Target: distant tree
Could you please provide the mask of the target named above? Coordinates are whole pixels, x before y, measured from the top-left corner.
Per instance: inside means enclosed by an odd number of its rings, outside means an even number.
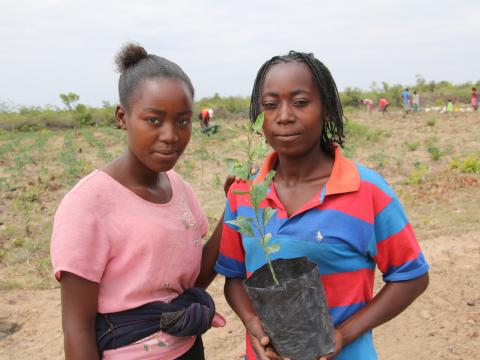
[[[416,74],[415,79],[416,77],[416,87],[417,91],[421,92],[421,93],[425,92],[427,87],[426,86],[426,82],[425,78],[421,75],[420,74]]]
[[[74,110],[74,103],[78,102],[79,100],[79,95],[76,94],[72,92],[67,93],[69,94],[60,94],[60,98],[62,102],[68,110],[68,111],[73,112]]]
[[[383,81],[382,82],[383,92],[385,93],[389,93],[388,92],[390,88],[390,86],[387,82]]]
[[[344,106],[348,106],[357,107],[359,106],[362,99],[362,92],[360,89],[356,88],[347,87],[344,91],[340,93],[340,95],[341,101]]]

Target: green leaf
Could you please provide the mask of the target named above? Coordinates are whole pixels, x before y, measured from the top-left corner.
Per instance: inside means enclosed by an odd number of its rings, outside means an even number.
[[[263,238],[262,240],[261,238],[262,246],[265,247],[266,247],[268,243],[271,239],[272,238],[272,234],[271,233],[267,233]]]
[[[250,223],[244,222],[242,222],[241,221],[239,230],[242,235],[248,236],[254,238],[255,238],[255,236],[254,234],[251,226]]]
[[[275,214],[276,210],[269,207],[267,207],[264,209],[263,216],[263,226],[266,227],[269,222],[274,214]]]
[[[242,163],[239,160],[235,159],[228,159],[226,160],[227,164],[227,170],[229,174],[239,178],[243,180],[248,180],[249,174],[249,169]]]
[[[254,208],[258,209],[259,206],[261,202],[266,196],[266,188],[265,188],[263,183],[258,183],[253,185],[251,190],[250,193],[251,200],[254,207]]]
[[[235,166],[235,165],[239,163],[239,160],[231,158],[227,158],[229,159],[226,159],[227,168],[229,173]]]
[[[253,126],[253,129],[256,133],[257,132],[263,127],[264,119],[264,112],[261,112],[257,117]]]
[[[267,247],[267,253],[269,254],[277,252],[280,250],[280,245],[278,244],[274,244],[272,245]]]
[[[268,145],[263,141],[259,141],[255,146],[253,153],[255,159],[256,158],[264,158],[268,150]]]
[[[242,223],[250,223],[250,225],[253,221],[253,219],[251,218],[247,218],[242,216],[238,216],[237,218],[232,220],[226,221],[226,223],[234,225],[238,227],[240,227]]]
[[[253,224],[253,218],[248,217],[250,218],[248,218],[243,216],[238,216],[237,219],[241,222],[247,222],[251,224],[252,222]]]
[[[226,223],[231,224],[237,227],[238,227],[238,231],[243,235],[255,238],[251,225],[253,220],[252,218],[247,218],[240,216],[233,220],[226,221]]]
[[[239,221],[236,219],[232,220],[226,221],[227,224],[229,224],[239,227],[240,225]]]
[[[233,190],[233,193],[239,195],[249,194],[251,192],[249,191]]]
[[[268,188],[275,175],[276,172],[273,170],[271,170],[267,175],[265,178],[263,182],[265,184],[266,188]]]

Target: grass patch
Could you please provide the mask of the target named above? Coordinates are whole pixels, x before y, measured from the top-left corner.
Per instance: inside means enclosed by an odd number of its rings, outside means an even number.
[[[434,161],[438,161],[441,157],[442,155],[440,150],[436,145],[432,144],[431,144],[429,145],[428,145],[427,149],[431,157]]]
[[[417,150],[420,145],[420,143],[419,141],[416,141],[412,142],[406,142],[404,143],[406,147],[409,151],[413,151]]]
[[[435,126],[437,118],[436,120],[436,117],[431,117],[427,120],[426,125],[431,127]]]
[[[425,164],[416,163],[414,168],[412,172],[410,174],[404,182],[408,185],[417,185],[421,184],[424,180],[424,178],[428,170],[428,168]]]
[[[451,161],[449,165],[449,169],[457,169],[464,173],[480,173],[480,159],[477,155],[473,154],[470,154],[466,159],[462,160],[455,158]]]

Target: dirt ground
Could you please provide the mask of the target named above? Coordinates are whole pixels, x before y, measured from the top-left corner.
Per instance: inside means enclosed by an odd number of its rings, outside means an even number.
[[[403,359],[445,359],[472,360],[480,358],[480,283],[478,274],[480,273],[480,232],[474,232],[460,235],[453,239],[449,237],[441,237],[424,242],[422,245],[431,266],[431,282],[428,291],[408,309],[394,320],[378,328],[373,332],[380,359],[398,360]],[[2,312],[0,319],[0,337],[3,332],[17,331],[0,340],[0,359],[63,359],[59,289],[30,291],[26,290],[5,291],[0,294],[0,305]],[[227,360],[239,359],[244,350],[242,325],[227,305],[222,294],[223,279],[217,279],[210,289],[219,310],[228,319],[228,325],[224,328],[211,330],[204,337],[206,358],[210,360]]]
[[[396,115],[386,118],[374,114],[371,118],[361,113],[357,119],[370,128],[380,131],[379,139],[374,139],[368,151],[359,149],[352,154],[359,161],[376,168],[385,176],[402,200],[419,239],[423,251],[431,267],[429,288],[412,306],[394,320],[374,330],[374,337],[380,359],[396,360],[405,359],[444,359],[473,360],[480,358],[480,175],[447,172],[448,164],[452,158],[479,151],[480,127],[480,116],[474,115],[445,119],[438,115],[436,126],[425,125],[431,115],[406,118]],[[63,359],[59,289],[29,289],[13,288],[0,291],[0,359]],[[217,304],[218,311],[227,318],[228,323],[225,328],[210,330],[204,337],[207,360],[227,360],[240,359],[244,350],[243,330],[242,325],[228,306],[223,296],[223,279],[218,277],[209,289]],[[414,186],[405,183],[405,178],[411,174],[415,159],[423,159],[429,163],[429,173],[422,182]],[[218,195],[221,200],[221,191],[213,196],[211,192],[200,190],[200,199],[212,221],[219,209],[212,199]],[[428,162],[427,143],[432,136],[446,155],[436,162]],[[417,139],[421,144],[418,150],[412,151],[405,150],[403,144]],[[197,190],[202,185],[194,178],[191,183]],[[15,277],[15,273],[1,270],[0,274]],[[381,287],[381,279],[378,275],[376,288]],[[397,149],[394,156],[387,149]]]

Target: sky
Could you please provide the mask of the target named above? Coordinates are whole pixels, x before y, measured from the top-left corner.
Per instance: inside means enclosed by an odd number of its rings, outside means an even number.
[[[61,105],[59,93],[74,92],[80,96],[80,102],[92,106],[100,106],[104,100],[116,104],[118,79],[113,60],[123,43],[130,41],[140,43],[148,52],[165,57],[179,64],[192,79],[198,99],[218,93],[222,96],[249,96],[257,70],[268,58],[294,50],[311,52],[329,68],[340,90],[350,87],[368,89],[373,81],[412,86],[418,73],[428,81],[446,80],[455,83],[480,80],[480,0],[423,0],[383,1],[245,0],[237,1],[223,0],[138,0],[134,1],[112,0],[2,0],[0,16],[0,103],[34,106]]]

